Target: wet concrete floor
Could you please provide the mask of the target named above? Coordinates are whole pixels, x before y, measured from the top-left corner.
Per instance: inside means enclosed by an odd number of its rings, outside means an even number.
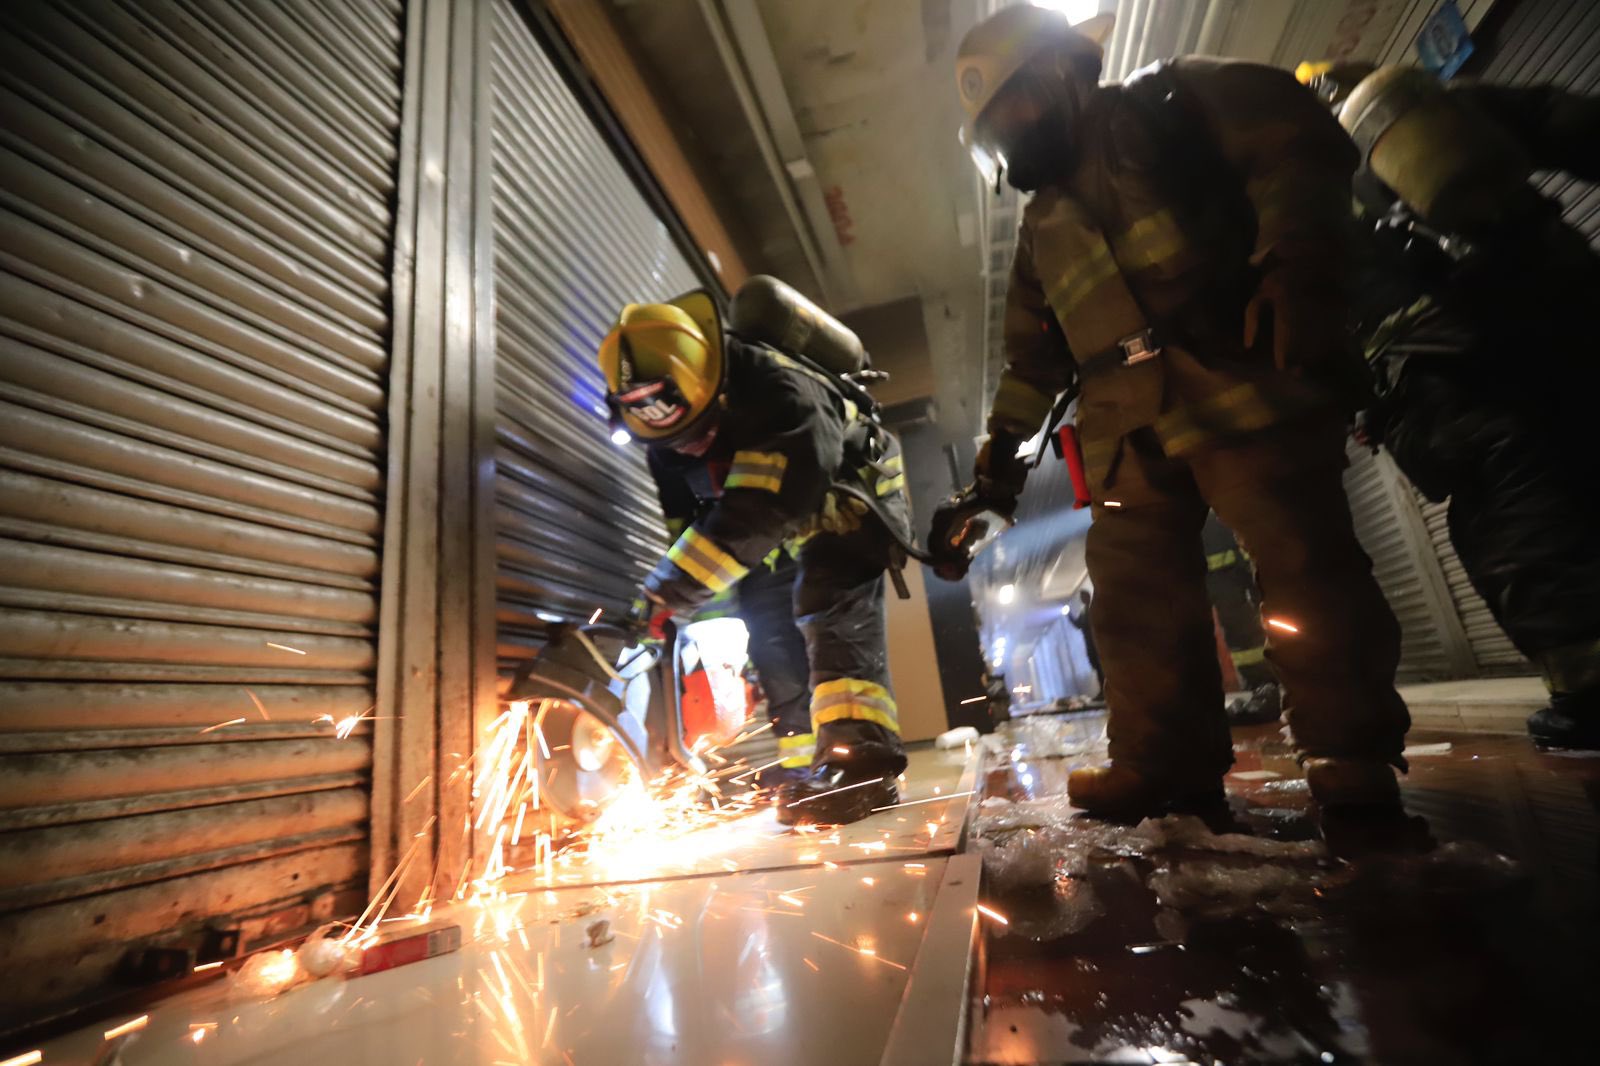
[[[1011,920],[986,926],[968,1045],[971,1063],[1194,1062],[1570,1063],[1600,1061],[1600,1038],[1591,1031],[1600,989],[1600,818],[1600,759],[1536,753],[1522,737],[1412,735],[1411,773],[1402,781],[1411,823],[1399,830],[1333,837],[1343,858],[1324,852],[1298,771],[1277,725],[1235,730],[1236,766],[1228,783],[1231,813],[1209,819],[1213,829],[1250,837],[1213,837],[1196,821],[1141,828],[1106,826],[1065,807],[1065,773],[1104,754],[1092,743],[1099,719],[1008,724],[977,825],[993,905]]]

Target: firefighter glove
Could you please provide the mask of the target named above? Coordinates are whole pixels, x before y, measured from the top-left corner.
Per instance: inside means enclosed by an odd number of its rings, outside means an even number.
[[[646,641],[664,642],[673,616],[671,611],[659,603],[642,594],[634,600],[625,624],[635,640]]]
[[[964,578],[975,555],[992,537],[1009,525],[1017,503],[1015,494],[994,495],[986,492],[981,479],[959,494],[946,499],[934,512],[928,543],[936,576],[955,582]]]
[[[1352,357],[1346,339],[1345,309],[1338,281],[1270,265],[1262,274],[1256,291],[1246,307],[1242,339],[1246,349],[1262,348],[1268,351],[1280,371],[1324,373],[1338,369],[1340,363]]]

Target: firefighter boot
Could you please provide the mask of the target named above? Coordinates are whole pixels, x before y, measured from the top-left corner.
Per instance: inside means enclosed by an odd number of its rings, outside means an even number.
[[[818,761],[798,780],[780,786],[777,793],[777,820],[784,825],[825,824],[847,824],[866,818],[874,809],[894,805],[900,800],[895,776],[891,773],[865,765],[838,762]]]
[[[1549,705],[1534,712],[1527,720],[1528,733],[1539,748],[1600,750],[1600,690],[1592,690],[1576,693],[1558,693],[1553,696]]]
[[[1221,775],[1147,774],[1114,762],[1104,766],[1080,768],[1071,772],[1068,779],[1068,793],[1071,804],[1096,816],[1130,820],[1175,811],[1196,812],[1223,807],[1226,802]]]
[[[1394,768],[1383,760],[1328,757],[1314,757],[1304,760],[1303,769],[1312,797],[1322,811],[1359,812],[1389,814],[1401,812],[1399,791]]]

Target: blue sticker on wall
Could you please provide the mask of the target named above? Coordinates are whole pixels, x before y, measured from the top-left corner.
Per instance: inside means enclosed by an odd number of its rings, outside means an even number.
[[[1424,22],[1416,42],[1416,47],[1422,66],[1442,79],[1448,79],[1457,72],[1475,49],[1464,20],[1454,0],[1447,0]]]

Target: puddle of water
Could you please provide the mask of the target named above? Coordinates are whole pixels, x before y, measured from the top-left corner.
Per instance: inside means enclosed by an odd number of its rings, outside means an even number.
[[[986,925],[985,970],[972,1028],[971,1062],[1058,1062],[1530,1062],[1574,1053],[1573,1020],[1592,1008],[1595,936],[1575,944],[1535,903],[1529,871],[1480,843],[1446,843],[1427,852],[1372,855],[1352,864],[1328,857],[1308,810],[1304,786],[1275,736],[1240,754],[1241,766],[1278,772],[1229,783],[1239,834],[1213,834],[1194,818],[1119,827],[1085,818],[1065,804],[1065,773],[1101,753],[1046,747],[1051,734],[1037,726],[1022,743],[1003,735],[1004,752],[1024,749],[995,769],[975,827],[993,903],[1009,916],[1009,926]],[[1471,754],[1441,752],[1442,758],[1471,760]]]

